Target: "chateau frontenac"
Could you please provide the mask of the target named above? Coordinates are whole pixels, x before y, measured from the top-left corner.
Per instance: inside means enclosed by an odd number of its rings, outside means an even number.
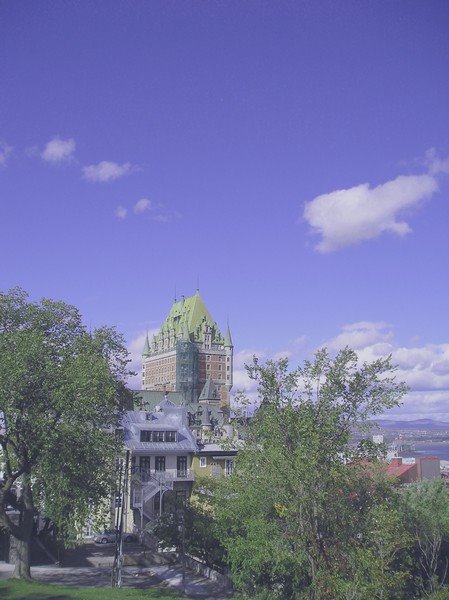
[[[211,316],[198,290],[193,296],[187,297],[181,296],[180,300],[175,300],[159,332],[150,339],[146,338],[142,354],[142,390],[182,393],[182,403],[214,405],[229,411],[231,389],[233,384],[233,345],[228,325],[224,336]]]

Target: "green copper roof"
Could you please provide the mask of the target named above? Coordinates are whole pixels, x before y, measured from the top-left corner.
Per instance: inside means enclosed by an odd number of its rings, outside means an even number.
[[[224,343],[224,340],[215,321],[209,312],[205,304],[198,291],[194,295],[186,298],[182,297],[174,302],[167,317],[161,327],[161,332],[174,332],[175,336],[182,334],[184,340],[188,334],[188,338],[192,341],[202,341],[205,328],[208,324],[214,330],[213,339],[217,343]]]
[[[227,347],[231,347],[232,349],[233,345],[230,330],[229,326],[229,322],[227,325],[227,330],[226,332],[224,346]]]
[[[148,335],[147,333],[145,340],[144,347],[142,353],[143,356],[146,356],[150,354],[150,349],[149,344]]]

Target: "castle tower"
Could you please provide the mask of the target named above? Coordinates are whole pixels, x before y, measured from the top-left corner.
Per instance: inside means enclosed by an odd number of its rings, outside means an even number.
[[[175,300],[158,334],[154,336],[151,342],[146,338],[142,354],[142,390],[161,390],[183,392],[185,403],[195,403],[207,399],[207,403],[229,408],[230,396],[233,380],[232,372],[233,366],[233,346],[228,324],[226,336],[223,336],[216,322],[211,316],[198,290],[194,295],[186,298],[182,296],[180,300]]]

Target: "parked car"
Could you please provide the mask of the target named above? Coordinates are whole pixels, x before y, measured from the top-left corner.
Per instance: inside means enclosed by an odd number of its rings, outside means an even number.
[[[112,543],[116,543],[117,534],[115,530],[106,530],[102,533],[96,534],[94,537],[94,542],[103,544]],[[135,540],[135,536],[132,533],[122,532],[123,542],[127,543],[131,542]]]

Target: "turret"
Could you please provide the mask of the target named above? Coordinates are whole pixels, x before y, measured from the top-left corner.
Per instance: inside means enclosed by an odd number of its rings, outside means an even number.
[[[232,338],[231,335],[230,331],[229,322],[227,324],[227,329],[225,337],[225,341],[224,344],[225,348],[230,347],[228,348],[233,348]]]
[[[144,357],[149,356],[151,352],[150,349],[148,335],[148,333],[147,333],[145,338],[144,347],[142,352],[142,356]]]

